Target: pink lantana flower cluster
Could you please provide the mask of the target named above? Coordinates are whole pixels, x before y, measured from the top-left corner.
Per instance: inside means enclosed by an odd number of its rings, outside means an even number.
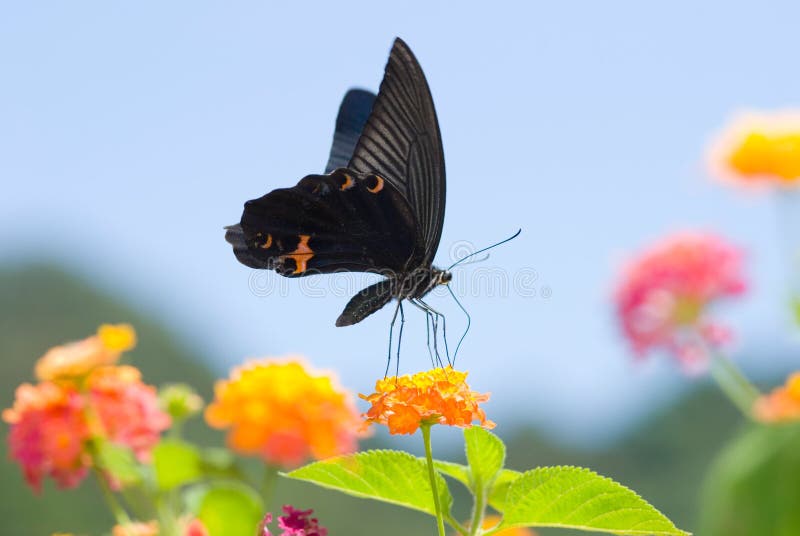
[[[691,233],[680,233],[667,238],[632,259],[624,269],[615,292],[616,309],[623,332],[639,356],[655,349],[664,349],[676,357],[686,372],[698,372],[706,367],[710,351],[731,339],[731,331],[726,327],[710,319],[707,313],[710,306],[721,299],[741,295],[746,288],[742,265],[742,251],[714,235]]]
[[[327,536],[328,532],[326,528],[320,526],[317,518],[310,517],[314,510],[299,510],[289,505],[285,505],[283,508],[284,515],[278,517],[278,527],[283,530],[279,536]],[[262,521],[257,532],[257,536],[273,536],[267,525],[272,522],[272,514],[268,513]]]
[[[94,446],[97,441],[107,441],[130,448],[140,461],[146,462],[162,431],[170,427],[171,419],[159,406],[156,388],[143,383],[137,368],[115,364],[123,352],[135,346],[135,333],[129,325],[103,325],[97,334],[81,341],[51,348],[37,363],[36,372],[40,382],[36,384],[25,383],[18,387],[13,407],[2,412],[2,419],[11,425],[9,437],[10,456],[22,466],[24,476],[29,485],[39,492],[44,477],[51,476],[61,488],[76,487],[93,465]]]

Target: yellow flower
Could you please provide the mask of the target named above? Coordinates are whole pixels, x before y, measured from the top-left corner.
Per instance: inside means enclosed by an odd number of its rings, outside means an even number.
[[[789,376],[784,386],[779,387],[775,389],[770,393],[762,396],[756,401],[753,412],[756,418],[761,421],[769,423],[776,422],[800,421],[800,371]]]
[[[129,324],[120,324],[114,325],[108,324],[104,324],[100,326],[97,334],[101,340],[105,348],[112,351],[125,352],[135,348],[137,341],[136,334],[134,328]]]
[[[753,112],[739,115],[731,121],[712,143],[708,152],[709,166],[712,174],[722,179],[744,184],[768,183],[786,186],[795,186],[800,184],[800,111],[787,110],[771,112]]]
[[[368,424],[377,423],[387,425],[391,434],[412,434],[423,424],[446,424],[452,426],[469,427],[475,419],[485,428],[494,428],[494,423],[487,420],[484,412],[478,405],[489,400],[489,394],[480,394],[470,390],[469,385],[465,382],[468,372],[462,372],[446,367],[409,375],[385,378],[376,382],[375,394],[359,396],[371,404],[370,408],[364,415]]]
[[[55,381],[82,377],[98,366],[113,364],[117,362],[122,352],[126,351],[134,347],[136,342],[136,335],[134,329],[127,323],[117,325],[102,325],[96,334],[80,341],[73,342],[51,348],[48,352],[37,361],[35,368],[36,377],[42,381]]]
[[[231,448],[241,453],[261,456],[266,462],[284,467],[295,467],[309,458],[320,459],[355,451],[360,425],[352,395],[337,385],[332,375],[315,371],[306,366],[300,358],[288,357],[284,359],[266,359],[256,360],[232,371],[230,379],[217,382],[215,389],[215,400],[206,408],[205,417],[209,425],[216,428],[229,428],[228,443]]]

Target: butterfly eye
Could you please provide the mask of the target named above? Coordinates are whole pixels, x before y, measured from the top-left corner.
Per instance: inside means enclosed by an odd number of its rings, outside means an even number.
[[[384,186],[384,179],[377,175],[372,175],[366,179],[367,189],[370,192],[376,194],[382,190]]]

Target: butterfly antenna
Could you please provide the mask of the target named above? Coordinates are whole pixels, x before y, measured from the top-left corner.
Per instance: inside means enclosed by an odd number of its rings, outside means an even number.
[[[448,272],[450,270],[467,259],[496,247],[510,241],[515,238],[522,232],[520,228],[515,234],[501,241],[489,246],[469,254],[463,257],[457,261],[447,268]]]
[[[471,317],[465,308],[458,299],[450,285],[445,285],[458,306],[467,317],[467,326],[458,343],[455,350],[453,357],[453,365],[454,365],[459,350],[465,337],[466,337],[471,325]]]
[[[483,262],[490,258],[490,254],[486,252],[486,254],[479,258],[470,260],[461,264],[461,266]]]

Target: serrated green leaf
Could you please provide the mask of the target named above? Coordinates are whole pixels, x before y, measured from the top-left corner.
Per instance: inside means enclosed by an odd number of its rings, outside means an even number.
[[[99,468],[111,475],[112,478],[123,485],[128,485],[135,484],[141,481],[142,475],[137,462],[131,449],[122,445],[115,444],[109,441],[96,441],[97,461]]]
[[[493,484],[489,494],[488,503],[494,508],[500,512],[504,512],[506,508],[508,490],[512,483],[522,476],[523,473],[507,469],[503,469],[498,475]]]
[[[505,508],[507,491],[511,483],[524,473],[507,469],[502,469],[498,474],[493,483],[489,492],[488,503],[499,512],[503,512]],[[469,489],[470,485],[469,476],[469,468],[465,465],[449,462],[434,460],[434,465],[437,471],[456,480]],[[420,458],[423,462],[425,458]]]
[[[491,506],[500,512],[505,511],[506,495],[509,487],[511,483],[524,473],[507,469],[502,469],[498,474],[490,489],[488,501]],[[437,471],[456,480],[461,483],[468,489],[470,488],[469,472],[469,468],[463,464],[434,460],[434,465]],[[424,462],[424,457],[419,459]]]
[[[395,504],[435,515],[435,511],[426,463],[407,453],[388,450],[373,450],[346,456],[336,457],[304,466],[285,475],[290,478],[307,481],[357,497],[372,499]],[[437,485],[443,510],[448,513],[453,501],[444,478],[436,473]]]
[[[437,471],[458,481],[468,488],[469,488],[469,468],[462,464],[455,463],[438,460],[434,460],[434,466]],[[425,458],[418,458],[421,462],[425,463]]]
[[[474,491],[481,489],[485,490],[491,485],[504,465],[506,452],[504,443],[495,435],[479,426],[474,426],[464,430],[465,449],[470,475],[470,488]]]
[[[207,487],[200,501],[197,516],[206,528],[210,536],[253,536],[265,512],[261,499],[257,492],[249,487],[237,482],[222,482]]]
[[[166,490],[187,484],[200,478],[203,474],[199,450],[189,443],[175,439],[167,439],[160,442],[153,451],[153,462],[155,469],[157,486],[162,489]]]
[[[556,527],[630,535],[688,535],[679,529],[661,513],[631,490],[605,477],[600,476],[590,470],[576,467],[547,467],[527,471],[511,483],[508,489],[505,510],[500,528],[523,526]]]

